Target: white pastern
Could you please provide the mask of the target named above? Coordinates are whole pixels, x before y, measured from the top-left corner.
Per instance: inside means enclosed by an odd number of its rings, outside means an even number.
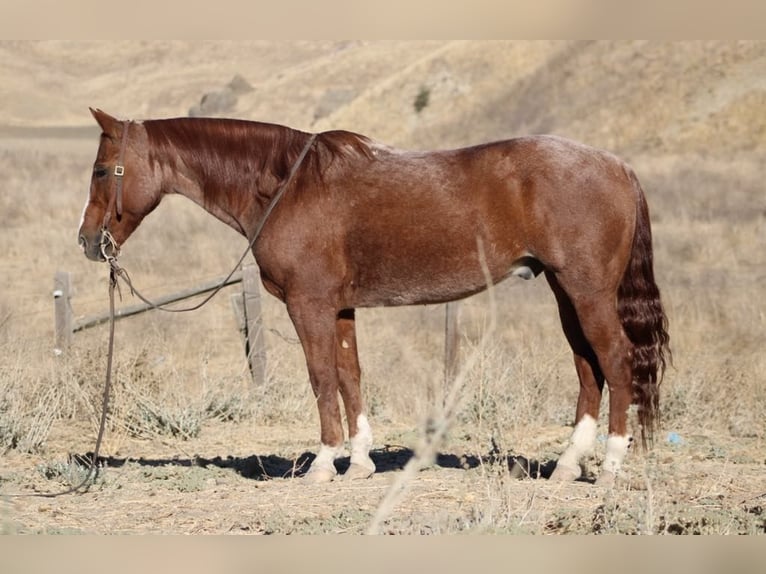
[[[372,472],[375,472],[375,465],[369,455],[373,441],[372,432],[367,418],[363,413],[357,416],[357,432],[355,436],[350,438],[351,448],[351,454],[350,461],[352,465],[358,465]]]
[[[559,459],[558,464],[562,466],[577,469],[583,457],[593,452],[597,431],[597,423],[594,418],[586,414],[580,420],[576,425],[570,438],[570,444]]]
[[[632,440],[630,436],[613,435],[609,435],[607,439],[605,459],[603,465],[603,470],[611,472],[616,475],[620,469]]]
[[[318,453],[311,465],[310,472],[320,470],[329,471],[335,473],[334,461],[341,456],[343,449],[342,445],[334,447],[322,444]]]

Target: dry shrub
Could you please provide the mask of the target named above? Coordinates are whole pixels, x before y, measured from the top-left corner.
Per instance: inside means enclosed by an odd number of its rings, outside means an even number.
[[[0,452],[11,449],[31,453],[37,452],[43,447],[58,411],[60,396],[53,387],[43,381],[38,380],[30,382],[22,387],[8,383],[12,380],[3,376],[0,380]]]
[[[466,392],[467,398],[459,419],[462,423],[474,425],[478,431],[496,429],[516,432],[531,421],[554,421],[560,424],[567,424],[572,420],[574,412],[574,395],[577,389],[576,375],[568,360],[564,370],[559,357],[523,347],[511,349],[504,340],[491,340],[481,350],[471,341],[464,346],[471,352],[478,352],[480,357],[475,368],[467,375]]]
[[[252,396],[242,391],[237,382],[212,381],[207,384],[191,384],[180,374],[160,365],[152,365],[149,360],[149,346],[125,348],[115,361],[109,408],[107,440],[113,445],[119,443],[123,436],[147,438],[170,437],[188,439],[198,435],[205,421],[211,420],[240,422],[253,416]],[[104,350],[71,349],[61,357],[54,357],[49,349],[36,349],[41,354],[45,352],[49,355],[33,367],[23,359],[23,353],[8,343],[1,348],[5,354],[17,360],[0,363],[0,452],[10,449],[26,452],[39,452],[43,449],[50,430],[57,420],[89,420],[94,429],[98,427],[101,414],[105,375],[106,355]]]
[[[31,369],[23,354],[23,349],[16,343],[5,343],[1,349],[7,360],[0,362],[0,452],[15,449],[22,452],[35,453],[42,449],[52,426],[70,399],[66,389],[62,388],[54,372],[50,370],[40,369]]]
[[[187,380],[183,371],[176,371],[173,365],[151,364],[148,346],[129,350],[115,364],[109,420],[113,432],[141,438],[174,437],[185,440],[196,437],[200,432],[205,421],[239,422],[250,417],[253,412],[251,396],[241,390],[241,386],[235,382]],[[101,389],[92,394],[92,404],[100,409]]]
[[[664,427],[674,430],[686,427],[714,429],[740,436],[765,436],[762,422],[766,417],[766,391],[761,383],[764,366],[763,349],[766,345],[766,302],[761,295],[766,252],[766,218],[752,213],[743,218],[704,220],[680,218],[671,224],[663,223],[656,226],[660,238],[657,256],[660,281],[669,315],[674,362],[661,389]]]

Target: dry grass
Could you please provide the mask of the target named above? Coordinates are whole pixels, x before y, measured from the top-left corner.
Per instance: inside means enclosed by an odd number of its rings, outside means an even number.
[[[39,452],[43,448],[53,423],[64,407],[62,393],[55,384],[55,377],[50,373],[31,374],[26,364],[17,362],[4,364],[0,369],[0,452],[12,449],[27,453]],[[3,351],[9,352],[10,348],[6,345]]]
[[[466,301],[460,310],[464,357],[474,356],[457,409],[434,462],[419,473],[379,531],[393,533],[694,533],[764,533],[762,484],[765,444],[766,299],[762,296],[766,265],[766,211],[760,124],[746,121],[763,92],[755,80],[738,80],[744,71],[763,67],[762,45],[619,45],[418,43],[413,49],[323,44],[316,54],[302,44],[287,74],[260,78],[277,93],[288,93],[295,82],[310,87],[296,93],[296,109],[277,120],[276,104],[266,110],[262,90],[239,101],[237,113],[246,116],[257,107],[259,119],[352,128],[403,145],[428,147],[477,141],[514,131],[498,120],[501,101],[527,103],[508,116],[605,145],[610,142],[633,162],[647,193],[654,225],[657,276],[670,319],[674,363],[662,387],[663,425],[654,452],[628,457],[625,480],[611,493],[596,492],[589,484],[561,485],[512,478],[504,454],[539,462],[538,471],[560,452],[570,431],[578,387],[568,348],[559,327],[554,298],[542,280],[497,285],[494,314],[485,294]],[[376,435],[377,461],[384,471],[367,483],[309,491],[296,479],[253,481],[263,467],[275,477],[302,463],[302,451],[315,449],[318,421],[301,351],[282,304],[267,296],[263,302],[269,365],[266,385],[253,390],[226,293],[201,310],[181,317],[150,313],[118,323],[116,376],[105,453],[124,463],[105,472],[98,492],[115,500],[115,513],[107,515],[100,500],[80,498],[79,506],[62,499],[57,513],[33,501],[3,514],[0,530],[167,532],[365,532],[390,482],[422,439],[441,389],[444,314],[441,307],[359,310],[358,323],[364,390]],[[93,139],[6,141],[0,146],[2,271],[0,277],[0,463],[1,489],[46,490],[71,479],[67,455],[91,450],[104,375],[105,327],[76,334],[74,349],[63,357],[52,356],[52,275],[57,268],[74,272],[76,315],[89,315],[106,306],[107,269],[83,260],[74,237],[96,143]],[[126,247],[121,261],[146,294],[168,292],[226,272],[244,246],[242,238],[188,202],[174,198],[147,219]],[[357,69],[374,53],[370,70],[348,80],[356,98],[316,120],[311,106],[336,87],[322,76]],[[593,95],[576,98],[590,78],[614,99],[606,105]],[[635,101],[656,92],[658,101],[647,118],[637,118]],[[219,87],[233,76],[202,78],[205,65],[190,90]],[[169,89],[180,109],[200,96],[183,93],[177,78]],[[422,87],[430,90],[428,106],[416,113],[413,100]],[[641,71],[634,92],[619,83],[632,76],[623,70]],[[730,126],[740,142],[715,139]],[[498,324],[490,341],[481,340],[493,318]],[[486,71],[507,62],[495,80]],[[680,78],[670,91],[661,91],[671,77]],[[602,61],[617,78],[597,72]],[[148,102],[145,115],[165,110]],[[127,501],[139,499],[146,508],[131,508]],[[72,122],[73,112],[62,112],[62,123]],[[699,81],[709,92],[692,89]]]

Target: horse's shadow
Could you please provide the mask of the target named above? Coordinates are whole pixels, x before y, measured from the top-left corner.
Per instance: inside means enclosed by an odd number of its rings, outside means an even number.
[[[244,478],[261,481],[277,478],[301,477],[305,475],[315,457],[313,453],[305,452],[293,459],[273,454],[238,457],[233,456],[208,458],[200,456],[185,458],[121,458],[110,456],[98,458],[98,468],[120,468],[128,462],[149,467],[175,466],[186,467],[214,467],[233,470]],[[519,455],[490,453],[485,455],[457,454],[438,453],[433,465],[447,469],[471,470],[483,465],[493,468],[507,467],[511,475],[516,478],[539,478],[548,479],[555,468],[556,460],[543,461],[531,460]],[[370,451],[370,455],[376,466],[376,473],[396,472],[403,469],[408,462],[416,455],[412,448],[397,446],[387,446]],[[93,453],[70,455],[70,460],[84,465],[89,464]],[[344,473],[351,463],[348,456],[336,460],[335,464],[339,473]]]

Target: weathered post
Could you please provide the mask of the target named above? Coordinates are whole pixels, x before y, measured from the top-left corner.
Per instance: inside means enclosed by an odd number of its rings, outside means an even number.
[[[447,391],[454,380],[458,370],[459,341],[458,324],[458,319],[459,301],[446,303],[445,320],[445,356],[444,363],[445,367],[444,374],[444,390]]]
[[[266,366],[266,351],[263,331],[258,270],[254,264],[249,264],[242,267],[243,296],[245,321],[246,351],[253,381],[257,385],[263,384],[265,380]]]
[[[53,291],[55,319],[55,340],[54,353],[59,356],[70,346],[73,332],[73,321],[71,303],[71,273],[63,271],[57,271],[54,276],[54,287]]]

